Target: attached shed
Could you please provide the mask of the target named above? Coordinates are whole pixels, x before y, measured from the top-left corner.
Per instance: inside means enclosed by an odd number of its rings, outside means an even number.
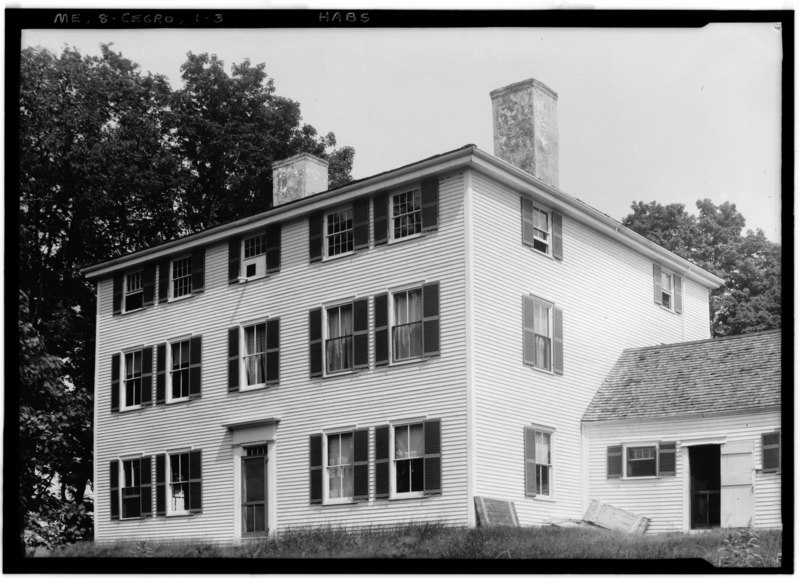
[[[625,350],[590,403],[582,419],[583,451],[589,467],[584,469],[584,501],[595,499],[649,518],[648,532],[681,531],[715,527],[737,527],[751,525],[757,528],[781,527],[781,331],[769,331],[730,337]]]

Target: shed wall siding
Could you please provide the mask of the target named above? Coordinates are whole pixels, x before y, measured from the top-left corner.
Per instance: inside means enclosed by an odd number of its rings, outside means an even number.
[[[588,453],[588,498],[599,500],[650,518],[649,532],[683,531],[690,528],[683,512],[688,512],[688,452],[686,443],[696,440],[713,439],[729,442],[744,440],[753,441],[755,470],[754,477],[755,512],[752,526],[759,528],[781,527],[781,474],[761,472],[761,434],[780,429],[780,412],[772,411],[758,413],[712,417],[692,417],[630,422],[589,422],[585,425]],[[608,479],[606,475],[606,447],[623,443],[650,442],[656,441],[677,441],[676,476],[652,479]]]
[[[587,405],[624,348],[708,338],[707,291],[690,280],[684,281],[684,313],[680,316],[653,304],[652,261],[602,234],[564,215],[563,220],[563,261],[555,260],[521,244],[520,194],[475,172],[472,180],[474,317],[472,327],[475,342],[474,377],[476,417],[475,444],[475,494],[514,501],[521,524],[538,524],[554,517],[579,517],[581,513],[581,452],[580,419]],[[554,375],[523,365],[522,340],[522,295],[533,294],[563,309],[564,375]],[[523,426],[533,424],[556,428],[553,437],[553,499],[525,498],[523,463]]]
[[[183,301],[163,304],[127,315],[111,317],[112,284],[110,279],[98,283],[98,350],[96,392],[97,416],[96,472],[96,538],[101,541],[127,538],[229,540],[234,536],[234,482],[232,436],[222,424],[279,417],[272,457],[276,471],[277,529],[322,524],[375,525],[432,519],[451,524],[466,524],[469,513],[467,494],[467,463],[464,277],[463,174],[457,173],[440,178],[439,228],[420,237],[360,251],[351,256],[309,264],[307,218],[283,224],[281,271],[264,279],[229,286],[227,243],[207,247],[205,293]],[[443,494],[414,500],[383,500],[347,505],[325,506],[309,505],[308,436],[329,428],[371,427],[409,418],[441,419]],[[435,281],[440,282],[441,356],[394,367],[374,367],[374,299],[369,299],[370,369],[346,375],[309,379],[308,310],[335,300],[373,296],[395,286]],[[203,512],[193,516],[124,521],[110,521],[108,461],[126,454],[141,452],[146,455],[189,446],[203,451]],[[111,354],[138,344],[150,346],[189,333],[202,334],[202,399],[114,414],[110,412]],[[268,317],[280,317],[280,384],[267,389],[229,394],[227,390],[227,329],[241,322]],[[374,431],[370,431],[370,495],[374,497]]]

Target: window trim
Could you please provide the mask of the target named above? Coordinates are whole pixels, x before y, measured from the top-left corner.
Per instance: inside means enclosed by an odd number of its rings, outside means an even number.
[[[355,432],[357,428],[347,428],[349,429],[324,431],[322,433],[322,505],[352,504],[357,502],[355,498]],[[349,497],[331,498],[329,494],[330,486],[330,477],[327,469],[334,467],[343,467],[341,466],[328,466],[328,448],[330,436],[340,436],[348,434],[353,437],[353,453],[351,467],[353,471],[353,495]]]
[[[121,308],[121,313],[123,314],[135,312],[143,310],[145,308],[144,299],[144,269],[134,269],[136,270],[125,271],[123,274],[123,286]],[[138,308],[128,309],[127,306],[127,297],[137,293],[141,295],[142,304]],[[140,283],[139,288],[134,291],[129,291],[129,284],[128,280],[129,276],[134,274],[138,274]]]
[[[623,450],[623,479],[654,479],[659,478],[659,441],[644,441],[642,442],[631,442],[622,444]],[[655,470],[655,474],[641,475],[629,475],[629,462],[628,453],[630,449],[638,449],[640,448],[652,448],[653,452],[653,461]],[[636,462],[641,460],[632,460]]]
[[[121,412],[138,410],[144,407],[142,399],[145,372],[144,371],[144,355],[145,345],[126,349],[120,352],[120,374],[119,411]],[[127,384],[128,378],[126,377],[127,361],[127,355],[139,353],[141,360],[140,364],[141,368],[138,378],[140,382],[139,389],[139,402],[128,406],[126,401],[127,395]],[[136,379],[135,377],[130,379]]]
[[[239,244],[240,254],[239,256],[240,260],[239,283],[243,283],[263,278],[267,276],[267,236],[266,231],[262,230],[246,236],[243,235]],[[245,257],[245,245],[247,241],[259,237],[263,237],[263,251],[251,257]],[[247,265],[246,261],[253,261],[258,259],[257,270],[259,263],[264,270],[260,273],[257,271],[255,275],[251,276],[246,276],[246,269]]]
[[[241,322],[229,328],[228,332],[236,331],[236,339],[237,353],[235,357],[228,355],[228,361],[229,365],[235,359],[237,370],[236,382],[238,387],[234,389],[229,388],[232,379],[230,366],[228,372],[228,393],[241,393],[251,391],[263,390],[278,385],[280,381],[280,317],[274,316],[267,316]],[[245,329],[261,324],[265,325],[265,332],[264,351],[259,353],[265,356],[264,382],[255,384],[247,384],[247,373],[245,363],[246,352]],[[269,357],[270,353],[276,353],[278,357],[277,378],[269,380]],[[270,336],[269,323],[278,323],[277,329],[278,337],[278,347],[274,348],[269,347]]]
[[[425,232],[422,216],[422,187],[420,182],[409,188],[405,188],[389,193],[387,197],[387,220],[388,224],[387,239],[388,244],[399,242],[423,236]],[[396,217],[394,213],[394,198],[399,195],[409,193],[418,195],[419,199],[419,208],[410,213],[406,213],[407,215],[414,214],[418,214],[419,232],[414,233],[400,237],[395,237],[395,228],[394,223]]]
[[[529,461],[536,466],[545,464],[548,469],[548,476],[549,492],[546,494],[538,493],[538,483],[536,488],[537,492],[532,494],[527,491],[527,482],[525,488],[525,496],[533,499],[551,501],[555,500],[554,468],[555,462],[554,440],[556,429],[552,427],[531,424],[524,426],[526,437],[524,441],[524,461],[526,469],[524,474],[527,480],[527,465]],[[549,446],[550,460],[547,464],[536,462],[536,453],[534,448],[534,459],[530,461],[526,452],[527,446],[527,431],[533,432],[534,436],[534,446],[536,443],[536,434],[540,434],[549,436]]]
[[[347,205],[338,207],[324,212],[322,220],[322,261],[334,260],[343,257],[351,255],[356,252],[355,245],[355,213],[353,203]],[[349,211],[351,224],[350,228],[331,235],[328,232],[328,228],[329,218],[334,214],[343,212],[344,211]],[[332,235],[347,233],[349,230],[351,249],[333,255],[329,255],[330,248],[329,239]]]
[[[165,460],[164,472],[165,476],[164,482],[165,502],[165,511],[164,515],[167,517],[182,517],[194,515],[202,512],[202,482],[203,478],[202,471],[202,451],[189,448],[187,449],[168,450],[164,452]],[[187,507],[181,511],[173,511],[171,504],[171,488],[174,483],[184,483],[189,484],[189,494],[185,499]],[[175,482],[172,481],[172,456],[188,455],[188,476],[185,481]],[[193,510],[191,507],[191,484],[199,483],[201,508]],[[199,470],[200,478],[191,478],[192,462],[192,456],[198,455],[200,462]]]
[[[781,429],[778,429],[760,433],[761,457],[761,472],[765,474],[771,473],[778,474],[782,474],[782,433]],[[778,453],[777,460],[777,466],[767,468],[765,465],[765,451],[771,448],[777,448]],[[777,444],[766,445],[764,437],[777,434],[778,438]]]
[[[425,423],[426,419],[419,419],[415,420],[406,420],[389,423],[389,500],[401,500],[421,498],[426,497],[424,478],[424,461],[426,456],[424,447]],[[422,460],[423,466],[423,489],[418,491],[400,492],[397,491],[397,477],[395,450],[396,428],[409,427],[414,425],[418,425],[422,427],[423,442],[423,449],[422,456],[406,459],[418,459]]]
[[[528,294],[523,297],[530,300],[532,309],[532,323],[530,333],[533,343],[533,361],[529,362],[524,359],[525,364],[535,370],[550,375],[557,375],[555,354],[556,338],[555,323],[556,307],[555,303],[532,294]],[[537,364],[538,356],[538,349],[536,345],[537,336],[544,336],[547,340],[548,363],[549,367],[545,368]],[[536,307],[538,305],[547,309],[547,335],[537,332],[538,322],[537,324]],[[529,333],[528,329],[523,320],[523,328],[526,335]],[[525,315],[525,311],[523,311],[523,319]],[[525,341],[523,337],[523,347]]]
[[[423,283],[391,289],[389,292],[390,297],[389,304],[388,320],[389,338],[389,349],[390,365],[401,365],[418,362],[427,358],[424,351],[424,304]],[[413,291],[419,291],[419,320],[414,322],[403,324],[408,325],[415,323],[419,325],[419,355],[397,359],[395,355],[394,336],[394,331],[398,326],[396,317],[396,295],[403,293],[407,295]]]
[[[113,479],[109,479],[109,488],[112,500],[116,502],[117,515],[114,515],[114,508],[112,504],[111,520],[126,521],[144,519],[153,516],[153,491],[154,487],[153,478],[153,460],[151,456],[138,453],[132,455],[130,454],[111,460],[112,466],[116,473],[117,486],[113,485]],[[125,501],[124,490],[129,487],[138,489],[139,515],[135,516],[122,516],[125,509]],[[131,486],[125,486],[125,463],[139,462],[139,485]]]
[[[526,196],[520,196],[521,206],[522,244],[539,254],[555,260],[563,260],[563,249],[562,218],[559,212],[542,204]],[[547,215],[547,231],[538,227],[535,217],[537,212]],[[543,241],[536,235],[536,231],[543,231],[548,237],[547,241]],[[544,251],[536,246],[536,242],[547,245]]]
[[[267,343],[267,324],[268,318],[241,323],[239,327],[239,356],[240,364],[239,387],[240,392],[264,389],[267,387],[266,365]],[[264,356],[264,382],[252,384],[247,384],[247,376],[246,357],[260,355]],[[249,328],[264,324],[264,349],[265,350],[247,355],[245,331]]]
[[[202,380],[202,341],[199,341],[200,351],[200,363],[194,365],[191,360],[193,356],[192,348],[193,344],[197,340],[203,337],[199,334],[191,334],[170,339],[164,342],[165,347],[164,374],[164,399],[161,403],[170,404],[187,402],[202,396],[202,382],[198,386],[199,394],[192,394],[192,370],[199,367],[201,373],[197,376]],[[179,371],[188,371],[188,377],[187,382],[188,392],[186,396],[177,398],[173,398],[172,393],[172,376],[173,372],[172,363],[173,359],[172,346],[185,342],[189,342],[188,355],[188,365]]]
[[[194,265],[191,252],[181,254],[169,259],[169,266],[168,270],[169,274],[168,295],[168,302],[179,301],[190,297],[194,294],[194,290],[192,281],[194,268]],[[174,294],[174,286],[176,278],[174,276],[174,267],[176,262],[181,261],[187,259],[189,260],[189,273],[180,279],[187,277],[189,281],[189,289],[187,293],[176,297]]]
[[[338,376],[355,372],[356,370],[354,351],[355,343],[355,306],[356,298],[329,303],[322,306],[322,336],[323,372],[322,377],[329,377]],[[350,334],[341,336],[350,338],[350,365],[340,370],[332,371],[328,371],[329,360],[328,356],[327,343],[329,338],[328,329],[329,310],[350,305],[351,319]]]

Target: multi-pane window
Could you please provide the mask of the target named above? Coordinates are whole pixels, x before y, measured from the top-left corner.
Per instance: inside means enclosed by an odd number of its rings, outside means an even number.
[[[139,458],[132,460],[122,460],[122,518],[135,518],[141,516],[141,463]]]
[[[197,451],[187,452],[168,455],[167,514],[185,514],[200,511],[201,507],[201,453]]]
[[[639,446],[637,447],[626,447],[626,477],[636,477],[657,476],[657,453],[656,446]]]
[[[137,271],[126,274],[124,280],[125,285],[124,290],[124,303],[125,311],[131,311],[143,308],[143,275],[142,271]]]
[[[249,259],[265,253],[266,251],[266,236],[262,234],[244,239],[243,244],[244,259]]]
[[[332,501],[350,501],[354,495],[354,439],[353,432],[347,433],[327,434],[327,463],[326,468],[328,499]]]
[[[171,268],[172,292],[172,299],[192,294],[192,268],[191,255],[183,258],[172,261]]]
[[[337,306],[326,309],[327,319],[327,337],[325,345],[326,372],[331,373],[353,368],[353,304],[346,304]]]
[[[354,250],[353,221],[353,209],[349,207],[333,212],[326,214],[325,236],[326,256],[330,257],[350,252]]]
[[[244,353],[243,357],[245,372],[247,386],[266,384],[267,347],[266,340],[266,323],[259,323],[244,327]]]
[[[393,311],[392,344],[393,360],[397,361],[407,359],[421,357],[423,353],[422,330],[423,313],[422,304],[422,288],[401,291],[393,294]]]
[[[552,465],[551,442],[551,433],[532,428],[526,428],[525,435],[526,475],[526,495],[533,496],[550,496],[552,485]]]
[[[394,455],[393,459],[395,488],[395,494],[408,494],[414,492],[420,492],[425,489],[424,470],[425,447],[424,442],[424,428],[422,423],[394,426]]]
[[[550,214],[534,206],[533,209],[533,248],[544,253],[548,253],[550,244]]]
[[[190,339],[170,344],[170,378],[171,386],[170,390],[171,400],[188,399],[190,392]]]
[[[668,309],[672,309],[673,297],[673,275],[662,270],[661,273],[661,301],[663,306]]]
[[[124,389],[124,393],[123,398],[125,407],[137,407],[141,405],[142,387],[142,350],[125,353],[124,358],[124,379],[123,383]]]
[[[781,431],[766,433],[762,434],[762,472],[781,472]]]
[[[551,368],[552,332],[551,318],[552,308],[549,304],[536,300],[534,302],[534,337],[535,341],[534,360],[534,366],[549,371]]]
[[[398,239],[421,233],[422,229],[422,217],[421,194],[420,190],[416,189],[395,194],[391,197],[391,226],[393,239]]]

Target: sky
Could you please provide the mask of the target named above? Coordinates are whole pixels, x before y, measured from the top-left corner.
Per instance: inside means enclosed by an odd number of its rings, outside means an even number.
[[[180,68],[188,52],[216,54],[228,67],[247,58],[254,64],[263,62],[279,94],[299,102],[304,121],[323,134],[334,131],[339,145],[355,147],[354,178],[363,178],[472,143],[493,154],[490,91],[532,77],[558,92],[560,189],[620,221],[629,212],[632,201],[681,203],[694,214],[697,199],[710,198],[716,205],[730,200],[746,218],[746,229],[761,228],[770,240],[781,241],[781,31],[771,23],[715,23],[702,28],[536,28],[536,22],[521,20],[519,28],[421,28],[343,29],[309,28],[81,30],[23,29],[23,46],[41,46],[57,53],[67,44],[86,54],[99,54],[99,44],[112,42],[115,49],[147,71],[166,75],[174,89],[180,86]]]

